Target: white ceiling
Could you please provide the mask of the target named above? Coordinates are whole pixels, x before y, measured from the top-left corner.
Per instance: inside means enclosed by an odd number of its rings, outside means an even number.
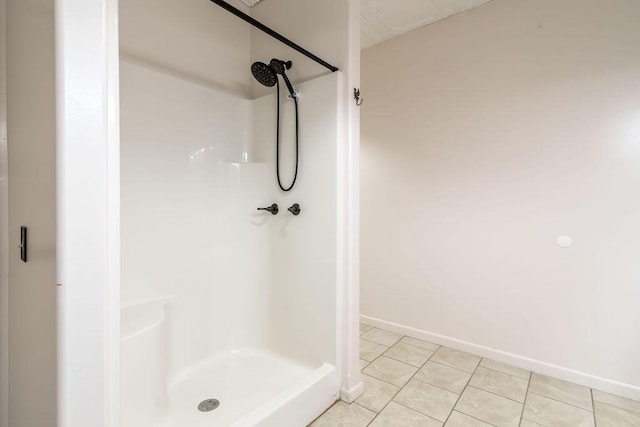
[[[400,35],[412,30],[435,22],[458,13],[486,3],[491,0],[361,0],[361,43],[363,49]]]

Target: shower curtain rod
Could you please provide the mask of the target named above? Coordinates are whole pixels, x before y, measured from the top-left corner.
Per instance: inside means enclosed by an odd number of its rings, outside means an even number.
[[[316,62],[334,72],[339,70],[338,68],[330,64],[303,48],[275,31],[248,15],[239,10],[225,1],[223,0],[209,0],[211,1],[224,9],[242,19],[257,28],[281,42],[292,48]]]

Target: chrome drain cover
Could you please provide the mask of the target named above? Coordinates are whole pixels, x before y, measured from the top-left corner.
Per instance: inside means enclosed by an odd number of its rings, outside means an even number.
[[[207,412],[212,411],[219,407],[220,403],[217,399],[207,399],[203,401],[198,405],[198,410],[202,412]]]

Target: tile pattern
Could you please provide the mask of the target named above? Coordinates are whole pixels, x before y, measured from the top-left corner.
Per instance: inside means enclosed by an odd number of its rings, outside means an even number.
[[[457,410],[463,413],[485,422],[493,425],[518,427],[523,405],[517,402],[492,393],[469,386],[465,390],[461,396],[456,407]]]
[[[398,392],[400,388],[391,384],[387,383],[369,375],[363,375],[364,388],[364,392],[356,401],[359,405],[376,412],[381,411],[391,400]]]
[[[432,385],[454,393],[459,394],[463,391],[472,375],[469,373],[434,362],[429,361],[424,365],[416,375],[415,379]]]
[[[529,391],[523,414],[523,418],[543,426],[579,426],[581,427],[594,426],[594,417],[592,412],[563,403],[553,399],[538,395]]]
[[[599,402],[595,402],[595,409],[596,407],[595,415],[596,421],[598,426],[607,427],[640,426],[640,414],[631,412],[612,406]]]
[[[433,351],[428,350],[413,346],[402,342],[398,342],[390,348],[384,354],[384,356],[390,358],[406,363],[415,367],[420,367],[433,355]]]
[[[428,417],[418,412],[403,406],[395,402],[390,402],[380,414],[375,419],[370,425],[373,427],[395,427],[399,426],[408,427],[442,427],[442,423]]]
[[[584,387],[561,380],[539,374],[533,373],[530,380],[529,392],[584,409],[589,411],[593,410],[591,391],[589,388]]]
[[[412,366],[383,356],[381,356],[374,361],[365,368],[362,373],[372,376],[396,386],[403,386],[411,379],[418,369],[418,368]]]
[[[514,426],[519,427],[561,426],[574,427],[640,427],[640,402],[627,399],[528,371],[502,363],[366,325],[360,324],[361,362],[365,391],[352,405],[339,401],[313,423],[313,427],[345,426],[354,427],[390,427],[394,426],[455,427]]]
[[[470,386],[514,400],[524,404],[528,385],[528,380],[512,376],[505,373],[479,366],[469,383]]]
[[[612,406],[632,412],[634,412],[640,415],[640,401],[634,401],[599,391],[593,389],[593,397],[594,403],[597,402],[603,403]]]
[[[394,401],[433,418],[440,421],[444,422],[455,405],[458,399],[458,395],[417,380],[412,380],[402,389],[394,399]]]

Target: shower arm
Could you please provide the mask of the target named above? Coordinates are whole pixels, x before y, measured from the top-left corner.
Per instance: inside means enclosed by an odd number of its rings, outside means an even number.
[[[209,0],[212,2],[238,17],[267,34],[290,47],[330,70],[333,72],[340,70],[338,68],[332,65],[305,49],[285,37],[248,15],[244,13],[228,3],[224,0]]]

